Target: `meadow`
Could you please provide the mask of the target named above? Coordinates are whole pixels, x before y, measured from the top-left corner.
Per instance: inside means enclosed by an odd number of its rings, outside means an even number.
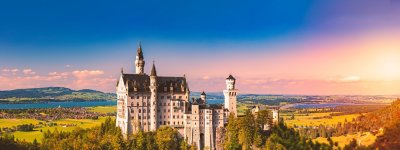
[[[339,146],[342,147],[350,143],[351,140],[354,139],[356,140],[358,145],[368,146],[374,143],[377,138],[378,135],[382,134],[382,132],[376,135],[374,135],[369,132],[358,132],[356,133],[339,136],[331,137],[332,141],[334,142],[338,142]],[[312,140],[315,142],[330,144],[329,143],[327,139],[327,138],[318,137],[318,138]]]
[[[294,117],[294,119],[290,119],[292,118],[292,113],[283,113],[280,115],[288,126],[293,127],[294,125],[299,126],[309,126],[328,125],[335,125],[339,122],[345,122],[345,120],[350,121],[351,121],[360,115],[358,114],[351,114],[335,116],[331,116],[331,114],[336,112],[325,112],[323,113],[310,113],[306,114],[300,113],[293,113]]]
[[[66,132],[71,131],[78,127],[81,128],[85,129],[90,128],[97,126],[98,126],[103,122],[104,122],[107,117],[98,117],[100,118],[95,120],[91,119],[64,119],[52,121],[47,122],[47,123],[52,122],[50,123],[54,123],[58,124],[56,126],[40,125],[39,126],[39,122],[46,123],[45,121],[38,120],[34,119],[0,119],[0,128],[18,126],[16,125],[29,124],[38,125],[38,127],[34,127],[34,131],[20,131],[12,132],[16,139],[23,140],[30,142],[34,141],[36,139],[40,143],[43,136],[43,132],[47,131],[48,130],[53,131],[56,129],[59,131],[64,131]],[[90,111],[94,112],[107,113],[112,113],[116,112],[116,106],[100,106],[96,107],[90,107]],[[114,118],[116,117],[112,117],[110,118]]]

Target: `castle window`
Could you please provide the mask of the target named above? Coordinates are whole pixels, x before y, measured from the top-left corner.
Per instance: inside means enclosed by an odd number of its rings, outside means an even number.
[[[164,96],[161,96],[161,99],[164,99]]]
[[[166,125],[166,121],[164,121],[164,125]]]
[[[137,102],[137,106],[139,106],[139,102]]]
[[[141,109],[139,109],[139,113],[141,113]]]
[[[170,106],[170,103],[168,103],[168,106]]]
[[[182,96],[179,96],[179,99],[182,99]]]
[[[175,106],[175,102],[173,102],[173,106]]]
[[[143,102],[143,106],[146,106],[146,102]]]
[[[170,125],[170,122],[168,120],[168,125]]]
[[[138,95],[136,99],[139,99],[139,97]]]
[[[170,112],[170,109],[168,109],[168,112]]]
[[[141,119],[141,116],[138,116],[138,119]]]
[[[173,115],[173,119],[175,119],[175,115]]]
[[[167,99],[170,99],[170,96],[167,96]]]

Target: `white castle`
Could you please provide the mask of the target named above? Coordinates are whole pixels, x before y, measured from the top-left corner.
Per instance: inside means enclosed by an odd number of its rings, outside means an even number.
[[[203,91],[199,99],[194,99],[190,100],[190,90],[185,76],[181,77],[176,77],[158,76],[154,62],[149,76],[144,73],[145,62],[141,44],[137,50],[137,54],[135,62],[136,74],[126,74],[121,69],[121,75],[116,87],[116,92],[118,100],[117,105],[117,114],[116,125],[121,128],[124,135],[128,135],[140,131],[153,131],[162,126],[170,126],[177,130],[184,139],[190,144],[195,144],[198,149],[222,149],[221,145],[222,141],[222,136],[219,132],[227,122],[228,117],[230,113],[237,115],[236,108],[236,103],[238,91],[235,87],[236,80],[231,74],[226,80],[226,89],[223,91],[225,99],[224,104],[207,104],[206,95]]]

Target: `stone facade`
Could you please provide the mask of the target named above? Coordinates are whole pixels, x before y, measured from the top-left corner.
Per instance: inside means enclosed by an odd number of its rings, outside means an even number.
[[[145,63],[141,46],[138,47],[135,63],[136,74],[129,74],[125,73],[121,69],[121,75],[116,86],[116,92],[118,100],[117,105],[117,115],[116,124],[122,131],[125,136],[140,131],[153,131],[162,126],[169,126],[174,128],[187,140],[189,144],[195,144],[198,149],[222,149],[221,144],[223,135],[224,126],[227,122],[228,115],[233,112],[236,116],[236,98],[238,90],[235,87],[236,79],[231,75],[225,80],[227,88],[223,91],[225,98],[225,103],[220,105],[212,104],[207,104],[206,95],[204,91],[198,99],[190,98],[190,90],[185,76],[181,77],[174,77],[158,76],[154,62],[149,76],[143,72]]]

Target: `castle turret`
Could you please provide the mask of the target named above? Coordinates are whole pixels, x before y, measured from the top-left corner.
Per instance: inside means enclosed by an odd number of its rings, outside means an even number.
[[[204,91],[203,91],[200,96],[200,98],[205,105],[206,103],[206,95]]]
[[[141,44],[139,42],[139,48],[137,49],[137,53],[135,62],[135,66],[136,74],[144,74],[144,69],[145,63],[142,50]]]
[[[151,70],[150,79],[150,84],[149,88],[151,92],[151,98],[150,96],[151,105],[150,103],[151,107],[150,114],[151,114],[150,131],[156,131],[157,129],[157,122],[158,124],[157,117],[157,112],[156,114],[157,108],[157,75],[154,63],[153,61],[153,65]]]
[[[228,78],[226,78],[226,87],[227,89],[223,91],[225,99],[224,104],[225,109],[228,109],[230,113],[234,113],[236,117],[237,115],[236,107],[237,95],[237,89],[235,89],[235,83],[236,79],[231,75],[230,74]]]

